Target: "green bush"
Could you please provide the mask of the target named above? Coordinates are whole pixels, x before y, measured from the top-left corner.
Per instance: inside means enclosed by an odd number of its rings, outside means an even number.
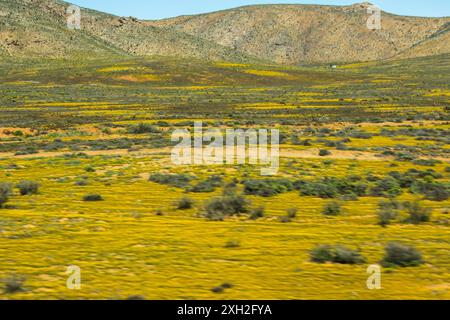
[[[409,215],[407,219],[407,221],[413,224],[419,224],[423,222],[429,222],[431,218],[431,215],[432,211],[430,208],[426,208],[422,207],[420,203],[417,201],[412,203],[406,202],[405,202],[404,206],[405,206]]]
[[[0,207],[2,207],[9,199],[12,193],[12,188],[11,184],[3,182],[0,182]]]
[[[26,278],[15,275],[13,275],[3,280],[4,282],[4,292],[7,294],[11,294],[13,293],[25,291],[23,287],[24,281],[25,283],[25,279]]]
[[[128,128],[127,132],[131,134],[135,134],[154,133],[161,133],[161,131],[156,127],[152,125],[145,123],[140,123],[137,125],[133,125],[129,127]]]
[[[434,182],[436,183],[425,183],[421,188],[421,192],[425,197],[427,200],[436,201],[444,201],[449,199],[450,195],[450,189],[448,184],[444,184],[438,183]]]
[[[359,252],[350,249],[344,246],[338,245],[334,246],[328,245],[322,245],[313,249],[310,254],[311,260],[314,262],[321,263],[330,262],[344,264],[360,264],[366,262]]]
[[[248,207],[250,203],[244,196],[240,195],[232,195],[228,196],[217,197],[212,199],[206,202],[205,208],[206,216],[209,220],[223,220],[226,216],[230,216],[248,212]]]
[[[192,208],[194,203],[193,200],[188,197],[183,197],[178,201],[177,208],[180,210],[185,210],[190,209]]]
[[[103,201],[103,199],[101,195],[97,194],[88,194],[87,196],[86,194],[83,198],[84,201],[94,202],[95,201]]]
[[[377,223],[383,227],[385,227],[390,224],[392,220],[396,219],[398,215],[398,211],[401,207],[400,203],[393,199],[391,199],[387,201],[383,200],[379,202],[378,207],[378,214],[377,212],[379,222]]]
[[[323,209],[322,214],[329,216],[337,216],[341,214],[341,207],[340,203],[335,201],[331,201],[331,202],[326,203]]]
[[[240,247],[240,245],[239,241],[235,240],[231,240],[229,241],[225,244],[225,248],[235,248]]]
[[[322,198],[333,198],[337,197],[338,193],[338,189],[334,185],[324,182],[309,182],[297,181],[295,185],[297,190],[299,190],[301,195],[308,196],[316,196]]]
[[[295,208],[289,208],[287,211],[287,217],[289,217],[291,219],[295,218],[297,215],[298,210]]]
[[[38,193],[39,185],[40,184],[34,181],[24,180],[20,182],[15,186],[20,189],[19,190],[21,195],[27,195],[34,194]]]
[[[331,152],[330,151],[325,149],[321,149],[319,152],[319,156],[323,156],[321,157],[331,155]]]
[[[254,180],[248,180],[244,181],[244,190],[245,194],[252,195],[256,195],[266,197],[270,197],[278,194],[287,192],[293,190],[293,186],[292,182],[287,179],[260,180],[252,179]]]
[[[416,248],[399,243],[395,242],[390,242],[385,248],[385,256],[381,263],[384,267],[401,266],[401,267],[416,266],[421,264],[424,262],[421,254]]]
[[[373,185],[371,191],[371,195],[373,196],[384,197],[394,197],[399,195],[403,192],[399,184],[396,179],[390,176],[376,182],[374,187]]]
[[[157,174],[152,174],[149,178],[150,181],[161,184],[169,185],[175,187],[182,188],[186,187],[189,183],[190,181],[194,179],[193,177],[187,174],[169,174],[155,173]]]
[[[261,206],[262,207],[259,207],[252,209],[250,215],[250,219],[254,220],[258,220],[256,219],[264,217],[264,214],[265,208]]]
[[[200,182],[191,188],[189,191],[201,193],[212,192],[214,191],[216,187],[219,187],[223,185],[223,181],[222,177],[217,175],[212,175],[214,176],[209,177],[205,180]]]

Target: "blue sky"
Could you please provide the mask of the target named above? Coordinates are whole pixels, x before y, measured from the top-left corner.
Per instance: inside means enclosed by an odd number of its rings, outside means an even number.
[[[333,5],[348,5],[357,2],[364,2],[364,0],[353,0],[349,1],[343,0],[309,0],[305,1],[301,0],[66,0],[83,7],[94,9],[122,16],[132,16],[144,19],[158,19],[188,14],[195,14],[209,12],[236,7],[244,5],[257,4],[286,3],[307,3]],[[371,3],[379,6],[382,10],[393,13],[402,15],[423,16],[437,17],[444,16],[450,16],[450,0],[372,0]]]

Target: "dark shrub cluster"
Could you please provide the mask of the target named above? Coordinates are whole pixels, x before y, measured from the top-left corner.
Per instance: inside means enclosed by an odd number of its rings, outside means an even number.
[[[331,202],[325,204],[324,208],[323,209],[322,214],[329,216],[337,216],[341,214],[341,207],[340,203],[335,201],[331,201]]]
[[[312,181],[298,180],[294,184],[295,189],[299,190],[301,195],[310,196],[314,196],[324,198],[335,198],[339,196],[350,196],[353,198],[366,195],[368,187],[368,184],[355,177],[339,178],[330,177],[326,177],[316,181]]]
[[[400,203],[397,201],[392,199],[387,201],[384,200],[379,202],[378,207],[378,216],[379,222],[377,223],[383,227],[385,227],[391,223],[391,221],[397,218],[401,207]]]
[[[413,266],[417,266],[423,263],[422,255],[416,248],[399,243],[395,242],[390,242],[385,248],[385,256],[381,263],[386,267],[399,266],[404,267]]]
[[[157,183],[168,185],[175,187],[182,188],[186,187],[186,186],[195,178],[190,175],[186,174],[171,174],[155,173],[157,174],[152,174],[149,178],[150,181]]]
[[[156,133],[161,133],[161,131],[156,127],[152,125],[145,123],[139,123],[139,124],[128,127],[127,132],[133,134]]]
[[[450,198],[450,184],[446,183],[431,182],[415,181],[411,187],[411,191],[414,193],[419,193],[424,195],[425,199],[435,201],[444,201]]]
[[[292,182],[287,179],[283,179],[261,180],[251,179],[253,180],[248,180],[244,181],[244,190],[245,194],[252,195],[256,195],[266,197],[270,197],[278,194],[283,193],[290,191],[294,189]]]
[[[103,201],[103,197],[101,195],[97,194],[88,194],[83,197],[84,202],[85,201],[91,202],[98,201]]]
[[[410,169],[404,173],[401,173],[397,171],[392,171],[387,174],[395,179],[396,179],[399,184],[402,188],[411,188],[415,181],[422,180],[429,181],[442,178],[442,176],[440,173],[436,172],[432,169],[425,170],[425,171],[414,169]]]
[[[0,182],[0,209],[8,200],[12,193],[12,187],[10,183]]]
[[[29,195],[38,193],[39,185],[40,184],[34,181],[24,180],[22,181],[20,181],[16,186],[19,190],[21,195]]]
[[[205,206],[205,214],[208,219],[217,221],[222,220],[226,217],[248,212],[248,207],[251,203],[242,195],[230,195],[219,197],[214,198],[207,202]]]
[[[392,177],[389,176],[385,178],[376,182],[374,186],[370,189],[370,195],[378,197],[395,197],[401,194],[402,190],[397,180]]]
[[[4,280],[4,292],[7,294],[13,294],[13,293],[25,291],[23,285],[25,281],[25,278],[21,276],[13,275],[5,279]]]
[[[331,245],[322,245],[313,249],[310,254],[311,260],[314,262],[321,263],[330,262],[344,264],[360,264],[365,262],[365,260],[358,251],[352,250],[344,246],[338,245],[333,246]]]
[[[321,149],[320,151],[319,149],[319,156],[323,156],[322,157],[326,156],[331,155],[331,152],[329,150],[325,149]]]
[[[188,190],[189,191],[201,193],[202,192],[213,192],[217,186],[218,187],[219,187],[223,185],[223,180],[221,176],[217,175],[212,175],[205,180],[198,183]]]
[[[192,208],[194,203],[193,200],[188,197],[184,197],[180,199],[177,204],[177,209],[181,210],[185,210],[190,209]]]
[[[421,205],[417,200],[416,202],[410,203],[411,202],[406,202],[403,204],[407,211],[409,215],[409,217],[405,220],[413,224],[419,224],[423,222],[429,222],[431,218],[431,215],[432,211],[430,208],[426,208],[422,206]]]
[[[250,217],[248,217],[252,220],[256,220],[265,216],[264,215],[265,208],[261,206],[260,207],[254,208],[251,210]]]

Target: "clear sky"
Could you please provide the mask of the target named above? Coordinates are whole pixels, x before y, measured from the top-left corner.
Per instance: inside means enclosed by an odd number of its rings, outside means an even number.
[[[246,5],[257,4],[285,3],[339,5],[348,5],[357,2],[364,2],[364,0],[299,0],[65,0],[80,6],[93,9],[121,16],[133,16],[142,19],[158,19],[182,15],[204,13]],[[391,13],[403,15],[439,17],[446,16],[450,16],[450,0],[373,0],[368,1],[378,6],[383,10]]]

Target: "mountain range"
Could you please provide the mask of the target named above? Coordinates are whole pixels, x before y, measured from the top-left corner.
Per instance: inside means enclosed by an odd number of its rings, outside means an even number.
[[[385,12],[381,12],[381,30],[371,30],[367,26],[369,2],[346,6],[292,5],[259,5],[242,7],[210,13],[157,20],[141,20],[131,17],[121,17],[88,9],[81,8],[81,30],[68,30],[66,9],[71,4],[57,0],[0,0],[0,56],[17,59],[46,58],[79,59],[121,56],[163,56],[239,62],[246,61],[261,61],[289,65],[328,63],[345,63],[438,55],[450,52],[450,17],[434,18],[400,16]]]

